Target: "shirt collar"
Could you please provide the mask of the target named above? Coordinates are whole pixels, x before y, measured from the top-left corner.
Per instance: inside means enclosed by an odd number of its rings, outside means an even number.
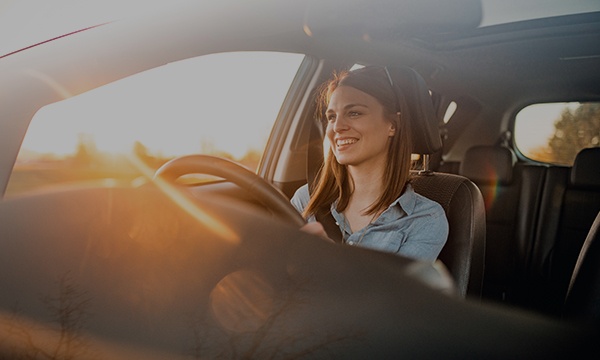
[[[407,215],[411,215],[414,211],[416,204],[416,194],[410,184],[407,184],[406,188],[402,195],[391,204],[390,207],[397,205],[401,207]]]
[[[411,215],[415,209],[417,196],[410,184],[407,184],[406,188],[402,195],[393,202],[382,214],[378,219],[385,221],[388,216],[397,217],[402,216],[398,212],[402,213],[402,211],[407,215]],[[334,218],[338,224],[342,224],[344,220],[343,215],[338,213],[336,209],[337,201],[331,205],[331,212]],[[397,205],[401,209],[394,211],[394,210]]]

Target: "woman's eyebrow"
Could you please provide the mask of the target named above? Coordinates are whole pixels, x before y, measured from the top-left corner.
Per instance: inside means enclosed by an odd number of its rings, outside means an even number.
[[[361,107],[368,108],[368,106],[364,104],[358,103],[350,103],[352,104],[348,104],[343,107],[343,110],[346,110],[353,107]],[[328,112],[334,112],[334,110],[330,108],[329,108],[325,111]]]

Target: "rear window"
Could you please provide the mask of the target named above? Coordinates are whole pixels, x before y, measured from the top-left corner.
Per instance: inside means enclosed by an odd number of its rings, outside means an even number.
[[[517,115],[515,120],[514,137],[517,148],[525,157],[535,161],[558,165],[572,166],[577,153],[584,148],[600,147],[600,102],[565,102],[563,103],[547,103],[530,105],[522,109]]]

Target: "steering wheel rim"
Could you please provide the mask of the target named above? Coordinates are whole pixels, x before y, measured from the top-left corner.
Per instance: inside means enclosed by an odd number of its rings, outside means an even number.
[[[213,175],[232,182],[251,193],[261,202],[266,206],[291,224],[299,227],[305,224],[305,220],[291,204],[289,200],[283,193],[253,172],[235,162],[219,157],[197,154],[199,155],[188,155],[176,158],[169,161],[162,165],[155,173],[154,177],[173,182],[182,176],[195,173]]]

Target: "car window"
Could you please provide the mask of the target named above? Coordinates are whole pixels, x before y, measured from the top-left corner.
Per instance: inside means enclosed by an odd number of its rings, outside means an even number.
[[[455,101],[451,101],[448,105],[444,114],[443,121],[446,124],[452,117],[456,111],[457,107],[457,105]]]
[[[262,52],[235,52],[209,55],[169,64],[132,76],[40,109],[32,120],[18,156],[7,190],[8,195],[25,192],[44,187],[102,180],[132,183],[143,181],[143,172],[152,173],[165,162],[177,156],[200,153],[214,155],[234,160],[252,170],[256,170],[271,130],[285,96],[304,56],[297,54]]]
[[[540,162],[559,165],[572,166],[577,153],[582,149],[592,147],[600,147],[600,102],[579,103],[575,102],[564,103],[552,103],[536,104],[525,107],[517,115],[515,120],[514,135],[515,143],[519,151],[528,158]]]

